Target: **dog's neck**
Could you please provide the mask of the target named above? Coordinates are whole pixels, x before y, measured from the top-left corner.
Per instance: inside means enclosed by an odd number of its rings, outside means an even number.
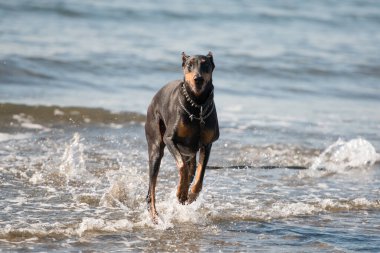
[[[184,82],[182,82],[180,88],[179,86],[180,91],[180,95],[178,101],[180,106],[183,110],[189,117],[190,121],[197,120],[199,121],[201,126],[204,126],[206,123],[206,119],[212,114],[215,109],[215,106],[213,100],[213,87],[212,82],[208,83],[205,89],[199,96],[195,96],[187,86],[189,86]],[[185,104],[186,101],[187,107]]]
[[[180,90],[181,88],[181,93],[190,104],[194,107],[199,107],[203,106],[213,100],[213,93],[214,87],[211,80],[209,83],[208,83],[202,93],[198,95],[195,95],[193,91],[189,88],[189,84],[188,84],[184,81],[181,85]]]

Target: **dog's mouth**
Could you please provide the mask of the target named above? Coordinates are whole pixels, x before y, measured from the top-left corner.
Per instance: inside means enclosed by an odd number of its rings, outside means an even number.
[[[204,79],[202,78],[196,78],[198,79],[194,80],[196,90],[200,91],[201,90],[203,89],[204,83]]]
[[[204,84],[203,80],[199,80],[195,81],[196,90],[197,88],[199,90],[203,88],[203,82]]]
[[[205,80],[204,78],[200,76],[201,77],[193,78],[190,80],[186,80],[191,90],[196,96],[200,95],[203,91],[206,85],[205,84]]]
[[[194,93],[197,95],[201,94],[204,88],[203,82],[198,82],[200,83],[195,83],[194,89]]]

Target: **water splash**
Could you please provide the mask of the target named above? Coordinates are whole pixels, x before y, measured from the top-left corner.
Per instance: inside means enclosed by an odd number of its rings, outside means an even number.
[[[62,173],[67,178],[67,183],[70,181],[76,181],[95,182],[99,181],[95,177],[88,172],[86,168],[84,150],[84,146],[81,142],[81,138],[79,133],[75,133],[69,144],[66,144],[66,146],[59,169],[60,173]]]
[[[380,155],[376,151],[372,144],[366,140],[361,138],[357,138],[346,142],[345,140],[339,139],[334,143],[327,148],[315,159],[310,169],[313,170],[319,170],[333,172],[343,172],[351,169],[360,168],[369,168],[373,166],[376,162],[380,160]]]
[[[133,161],[127,163],[123,160],[126,158],[119,158],[125,156],[119,152],[117,162],[120,169],[116,171],[110,171],[105,174],[109,182],[109,186],[102,196],[100,201],[100,205],[106,207],[117,207],[125,209],[141,209],[141,203],[145,203],[146,185],[147,179],[145,173],[141,173],[140,165],[135,165]]]
[[[133,226],[133,225],[129,220],[125,219],[121,219],[112,221],[108,220],[108,221],[103,219],[91,218],[85,217],[79,225],[77,231],[78,236],[82,237],[85,233],[92,232],[112,232],[130,230]]]
[[[204,198],[202,193],[198,196],[197,200],[189,205],[183,205],[179,203],[176,195],[176,191],[177,190],[173,189],[163,202],[158,203],[157,207],[159,211],[159,220],[158,229],[162,229],[164,230],[170,228],[174,226],[174,222],[186,223],[190,223],[194,224],[203,225],[210,222],[203,211],[204,207]]]
[[[65,174],[69,177],[74,177],[78,174],[75,172],[84,172],[85,170],[85,163],[83,155],[83,144],[80,143],[80,137],[79,133],[75,133],[69,144],[66,144],[66,148],[65,150],[62,158],[62,162],[60,167],[60,171]]]

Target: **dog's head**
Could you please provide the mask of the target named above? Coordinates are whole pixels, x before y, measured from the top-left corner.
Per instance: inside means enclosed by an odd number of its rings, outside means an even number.
[[[188,56],[183,51],[182,56],[182,66],[184,73],[186,83],[189,84],[190,88],[195,95],[198,96],[204,91],[208,84],[212,82],[212,73],[215,67],[212,54],[210,51],[206,56],[200,55]]]

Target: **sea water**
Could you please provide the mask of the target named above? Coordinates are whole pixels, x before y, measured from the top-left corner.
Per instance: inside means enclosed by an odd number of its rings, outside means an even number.
[[[380,4],[376,1],[210,1],[206,2],[172,1],[25,1],[18,0],[0,2],[0,247],[1,251],[65,252],[69,251],[214,252],[380,252],[380,112],[380,69],[379,46]],[[148,186],[147,148],[144,133],[145,111],[155,92],[167,82],[181,78],[181,51],[189,54],[206,54],[212,50],[216,67],[213,75],[216,108],[219,116],[221,137],[213,146],[202,193],[197,201],[190,205],[180,205],[175,196],[178,174],[173,158],[167,150],[162,162],[157,185],[157,209],[159,213],[159,225],[152,225],[144,202]]]

